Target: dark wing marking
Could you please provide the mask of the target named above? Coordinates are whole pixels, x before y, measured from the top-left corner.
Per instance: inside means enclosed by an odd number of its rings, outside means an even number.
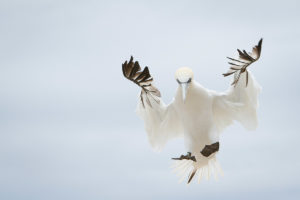
[[[219,142],[215,142],[217,143],[214,143],[210,145],[205,145],[205,146],[201,152],[200,152],[203,156],[207,157],[216,152],[219,150]]]
[[[260,39],[260,40],[256,46],[254,46],[251,53],[248,53],[244,50],[242,51],[238,49],[237,50],[239,54],[239,59],[233,59],[235,58],[226,57],[231,61],[227,63],[230,64],[230,68],[228,72],[223,74],[224,77],[231,75],[235,73],[236,74],[234,80],[232,84],[233,85],[235,86],[238,82],[241,74],[245,72],[246,72],[246,87],[248,84],[248,76],[247,67],[249,66],[260,58],[261,53],[262,43],[263,39]]]
[[[132,55],[128,63],[126,60],[122,65],[122,69],[124,77],[125,77],[136,84],[141,87],[142,91],[141,92],[140,97],[143,107],[145,107],[145,100],[149,106],[152,107],[149,98],[150,97],[156,101],[158,104],[159,102],[159,97],[161,97],[161,93],[160,92],[157,88],[152,85],[153,79],[150,74],[148,67],[145,67],[142,71],[138,61],[133,62],[133,58]]]

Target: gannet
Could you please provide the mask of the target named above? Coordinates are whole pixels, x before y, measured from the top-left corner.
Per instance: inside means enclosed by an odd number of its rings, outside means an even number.
[[[187,150],[187,154],[172,159],[175,161],[174,170],[181,176],[181,180],[187,179],[187,183],[190,183],[194,176],[198,174],[198,183],[204,175],[208,179],[212,174],[216,177],[223,173],[216,157],[220,147],[219,137],[221,132],[234,121],[239,121],[247,130],[254,130],[257,126],[257,118],[258,98],[261,88],[251,73],[248,69],[249,66],[260,58],[262,42],[262,38],[250,53],[238,49],[239,58],[235,59],[228,56],[230,68],[228,72],[222,75],[227,76],[233,75],[233,81],[228,90],[221,93],[205,88],[194,79],[194,73],[190,68],[186,67],[179,68],[175,74],[175,79],[178,84],[178,89],[171,103],[167,105],[162,101],[160,91],[154,86],[152,77],[147,66],[142,71],[138,61],[133,61],[132,55],[129,61],[122,64],[123,75],[141,87],[137,108],[137,113],[143,120],[150,144],[156,150],[160,151],[170,139],[177,137],[183,137],[185,146]]]

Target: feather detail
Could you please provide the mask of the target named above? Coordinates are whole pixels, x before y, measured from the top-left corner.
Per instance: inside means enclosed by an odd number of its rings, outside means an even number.
[[[263,39],[260,39],[260,40],[256,46],[254,46],[251,53],[248,53],[244,50],[237,49],[237,50],[239,54],[239,59],[235,59],[230,57],[226,57],[232,62],[228,62],[230,65],[230,69],[227,73],[223,73],[224,78],[225,77],[234,74],[236,74],[233,83],[232,81],[232,85],[236,86],[242,73],[246,72],[246,77],[248,77],[247,67],[251,65],[251,64],[255,62],[259,59],[261,54],[262,44]],[[246,87],[248,84],[248,78],[246,78]]]
[[[129,61],[130,62],[126,61],[122,64],[122,69],[124,77],[138,85],[140,87],[141,87],[142,91],[140,95],[140,99],[142,103],[143,107],[145,107],[145,102],[151,107],[152,107],[151,102],[149,98],[151,98],[155,100],[155,102],[159,103],[159,97],[161,97],[161,93],[160,92],[157,88],[152,85],[153,79],[151,75],[147,66],[146,66],[142,71],[138,61],[133,62],[133,58],[132,55]]]
[[[190,183],[194,176],[197,171],[197,170],[194,169],[189,177],[188,184]]]
[[[230,75],[236,72],[234,71],[230,71],[226,73],[223,73],[224,78],[225,77]]]
[[[223,172],[217,160],[215,155],[212,155],[212,156],[208,158],[204,157],[200,160],[196,162],[189,160],[175,160],[175,162],[172,166],[172,171],[178,175],[179,177],[179,182],[181,182],[188,177],[187,184],[190,184],[194,177],[198,176],[198,184],[206,175],[206,179],[208,179],[213,175],[215,179],[217,179],[219,175],[223,176]]]

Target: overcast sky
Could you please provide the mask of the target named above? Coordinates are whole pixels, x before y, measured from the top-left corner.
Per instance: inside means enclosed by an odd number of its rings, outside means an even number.
[[[46,1],[34,0],[24,1],[0,0],[0,199],[13,200],[118,199],[275,199],[300,199],[299,121],[300,25],[299,1],[209,1]],[[206,87],[219,91],[225,91],[231,82],[230,78],[224,78],[221,74],[229,69],[225,56],[237,56],[236,48],[251,50],[261,37],[264,38],[261,59],[250,68],[263,89],[260,98],[260,107],[258,112],[259,126],[255,132],[246,131],[238,123],[226,129],[221,138],[221,147],[218,158],[225,175],[219,180],[204,181],[199,184],[194,183],[188,186],[184,183],[178,184],[178,177],[170,171],[171,158],[185,153],[182,139],[171,141],[161,153],[156,153],[151,150],[142,122],[135,114],[135,110],[139,88],[122,77],[121,64],[132,55],[144,66],[148,65],[166,104],[171,101],[177,86],[174,76],[176,69],[183,66],[190,66],[194,71],[196,80]]]

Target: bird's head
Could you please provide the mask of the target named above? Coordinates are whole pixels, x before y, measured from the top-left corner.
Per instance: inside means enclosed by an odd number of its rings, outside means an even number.
[[[193,72],[190,68],[186,67],[182,67],[177,70],[175,74],[175,78],[178,83],[180,86],[182,90],[182,95],[184,103],[185,102],[187,91],[190,85],[193,80],[193,76],[194,76]]]

